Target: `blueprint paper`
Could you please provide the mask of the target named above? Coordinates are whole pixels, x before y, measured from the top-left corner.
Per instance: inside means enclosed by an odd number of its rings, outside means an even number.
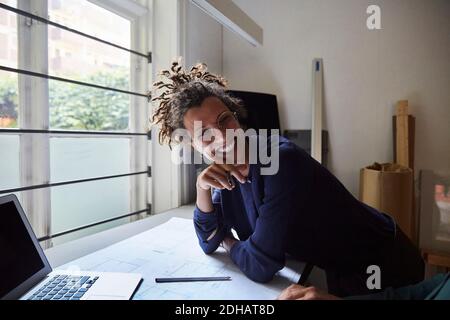
[[[154,228],[95,252],[62,266],[58,269],[80,270],[106,272],[125,272],[142,274],[144,280],[133,298],[142,300],[153,299],[178,299],[182,300],[191,299],[234,299],[238,300],[255,299],[267,300],[276,298],[282,290],[292,283],[296,283],[301,275],[297,272],[303,269],[304,264],[293,261],[288,261],[287,266],[276,275],[273,281],[267,284],[259,284],[247,278],[237,267],[223,248],[219,248],[214,254],[207,255],[200,249],[192,220],[179,218],[172,218],[171,220]],[[215,276],[230,276],[232,281],[168,283],[155,283],[155,277],[197,277]]]

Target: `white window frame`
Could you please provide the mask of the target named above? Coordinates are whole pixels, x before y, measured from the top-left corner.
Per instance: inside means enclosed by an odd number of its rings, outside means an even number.
[[[93,3],[119,15],[131,21],[131,49],[139,52],[146,53],[151,52],[149,37],[151,26],[151,14],[146,0],[87,0]],[[135,55],[131,55],[131,90],[135,92],[147,92],[151,81],[151,64],[146,62],[143,58]],[[131,176],[130,181],[132,186],[130,195],[132,212],[143,209],[143,205],[151,205],[150,199],[152,199],[151,188],[152,180],[149,176],[147,180],[139,176]],[[150,104],[142,98],[131,96],[130,123],[130,132],[141,132],[148,129],[148,122],[150,111]],[[130,160],[130,169],[135,172],[145,170],[151,166],[148,149],[152,150],[149,142],[142,143],[142,139],[131,139],[130,144],[131,159]],[[145,216],[145,213],[140,215],[131,217],[131,221],[139,219]]]
[[[19,129],[49,129],[49,112],[48,79],[19,75]],[[49,142],[52,137],[67,137],[67,135],[43,134],[20,134],[20,165],[21,185],[25,186],[46,183],[50,183],[50,153]],[[18,20],[18,50],[19,54],[18,63],[18,68],[48,74],[48,27],[45,23],[37,22],[17,14]],[[146,0],[140,0],[136,2],[132,0],[88,0],[131,21],[131,49],[144,53],[150,52],[151,13],[149,12]],[[22,192],[21,202],[38,236],[51,235],[51,205],[50,188],[42,188],[29,191]],[[130,177],[130,212],[144,209],[151,200],[151,179],[139,175]],[[147,92],[151,78],[151,64],[147,63],[144,58],[131,54],[131,91],[138,92]],[[149,149],[151,145],[143,138],[130,138],[130,161],[129,172],[146,171],[149,164],[150,156]],[[130,132],[146,132],[147,124],[150,107],[145,99],[131,96],[130,103],[130,117],[129,128]],[[17,2],[19,9],[44,17],[48,17],[48,0],[21,0]],[[40,243],[45,248],[52,246],[51,240]],[[130,221],[143,217],[145,213],[138,216],[130,217]]]

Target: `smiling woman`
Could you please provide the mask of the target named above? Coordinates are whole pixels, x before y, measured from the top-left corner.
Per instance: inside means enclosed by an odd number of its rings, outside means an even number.
[[[376,265],[382,270],[381,287],[396,286],[417,282],[423,279],[423,262],[419,252],[396,225],[391,217],[370,207],[359,201],[324,167],[305,152],[287,139],[274,135],[264,140],[258,137],[258,149],[271,148],[271,157],[276,156],[279,166],[275,171],[266,174],[267,164],[258,158],[256,162],[250,161],[252,150],[249,145],[255,136],[246,136],[242,143],[244,147],[244,161],[223,164],[223,153],[232,152],[236,154],[240,144],[229,138],[228,131],[243,131],[240,122],[241,101],[231,96],[226,90],[226,82],[223,77],[209,73],[204,65],[196,65],[188,71],[175,61],[170,69],[161,72],[161,80],[155,83],[153,123],[161,126],[159,141],[171,145],[175,143],[173,133],[180,129],[188,130],[194,148],[213,162],[196,177],[197,199],[194,211],[194,224],[200,245],[206,254],[212,253],[220,246],[224,247],[240,270],[251,279],[258,282],[268,282],[285,264],[286,254],[326,270],[330,292],[339,296],[354,295],[368,292],[366,271],[368,266]],[[208,131],[212,133],[207,140],[197,140],[197,136],[204,139]],[[236,231],[238,238],[233,237],[232,229]],[[237,113],[237,117],[232,116],[233,111]]]

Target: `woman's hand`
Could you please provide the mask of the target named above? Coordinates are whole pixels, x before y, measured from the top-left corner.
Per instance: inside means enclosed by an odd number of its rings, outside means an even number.
[[[231,190],[234,188],[234,184],[231,178],[233,175],[240,183],[245,183],[246,180],[242,174],[232,165],[213,164],[201,172],[197,179],[197,187],[202,189],[206,191],[209,190],[213,187],[219,189],[226,189]]]
[[[306,287],[294,284],[283,290],[277,300],[340,300],[340,298],[321,291],[314,287]]]
[[[235,243],[239,241],[233,237],[227,236],[226,236],[222,242],[221,245],[229,254],[231,250]]]

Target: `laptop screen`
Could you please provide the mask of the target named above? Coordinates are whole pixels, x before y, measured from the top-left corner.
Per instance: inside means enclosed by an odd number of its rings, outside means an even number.
[[[1,277],[0,286],[0,298],[1,298],[24,282],[46,266],[40,256],[21,216],[13,200],[4,203],[0,203],[0,273]]]

